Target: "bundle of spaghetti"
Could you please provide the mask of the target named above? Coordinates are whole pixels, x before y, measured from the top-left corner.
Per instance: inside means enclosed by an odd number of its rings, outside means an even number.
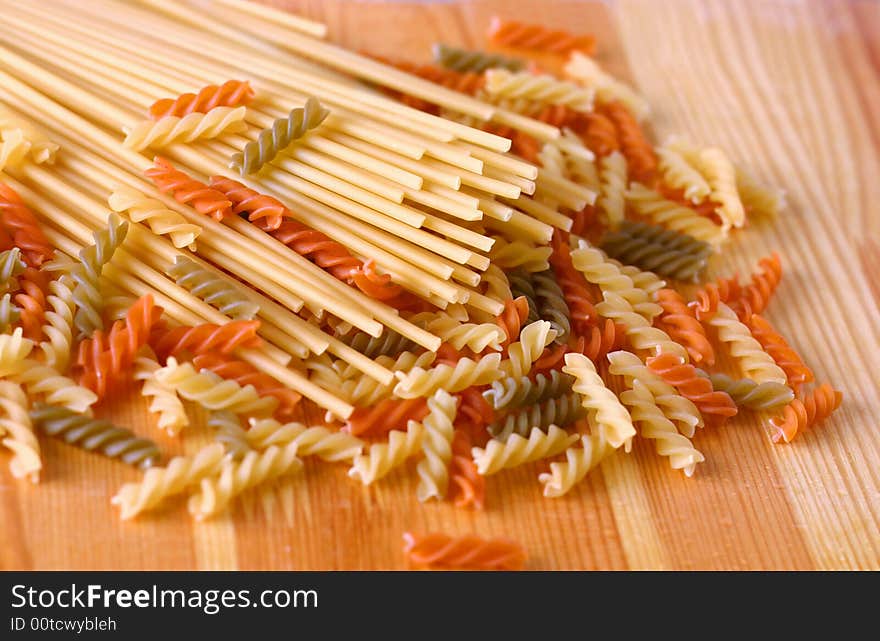
[[[599,111],[605,115],[613,122],[620,145],[620,150],[626,159],[630,178],[649,185],[656,175],[657,167],[657,160],[653,146],[648,140],[644,132],[636,119],[626,106],[620,102],[609,102],[599,106]]]
[[[616,351],[608,354],[609,368],[609,373],[615,376],[622,376],[627,384],[631,387],[636,380],[643,384],[652,395],[657,406],[661,408],[665,416],[676,424],[679,432],[690,438],[694,435],[696,427],[702,427],[704,423],[700,411],[693,402],[678,392],[675,387],[668,383],[659,375],[645,365],[638,356],[626,351]]]
[[[493,382],[490,388],[482,393],[483,397],[490,402],[494,410],[505,410],[525,407],[541,403],[547,400],[557,398],[570,392],[574,378],[557,370],[551,370],[548,375],[541,373],[534,376],[509,377]]]
[[[497,68],[502,68],[512,71],[518,71],[524,68],[525,64],[522,60],[488,52],[462,49],[441,43],[435,43],[432,48],[433,59],[436,63],[448,69],[459,72],[471,72],[480,73],[488,69]]]
[[[247,433],[242,427],[242,421],[235,413],[224,410],[210,412],[206,425],[214,431],[214,440],[222,445],[226,454],[234,460],[240,460],[253,449],[247,438]]]
[[[671,230],[689,235],[698,240],[706,242],[715,247],[720,246],[727,237],[727,231],[721,226],[717,225],[690,207],[665,198],[662,194],[639,183],[632,183],[625,195],[627,203],[634,213],[647,219],[656,224],[664,226]]]
[[[122,374],[130,368],[138,352],[148,341],[153,330],[159,323],[164,309],[155,305],[151,294],[145,294],[134,303],[127,313],[124,321],[115,321],[108,335],[98,329],[91,337],[79,342],[76,364],[80,371],[80,384],[96,392],[99,398],[103,398],[110,387],[122,380]]]
[[[736,175],[736,184],[741,201],[748,215],[754,214],[760,216],[775,217],[786,205],[786,199],[784,191],[768,187],[759,183],[752,174],[741,167],[735,167]]]
[[[479,474],[471,454],[473,442],[467,430],[461,429],[456,426],[451,443],[452,455],[448,468],[449,482],[449,497],[453,500],[456,507],[463,508],[471,507],[478,510],[483,510],[485,499],[485,478]]]
[[[157,379],[174,390],[185,399],[196,402],[210,410],[224,410],[248,416],[262,416],[272,414],[278,406],[278,400],[273,397],[260,397],[253,385],[241,386],[233,380],[225,380],[218,375],[208,371],[197,372],[190,363],[178,363],[174,357],[169,357],[166,365],[155,373]]]
[[[425,328],[433,334],[439,337],[446,343],[458,350],[466,347],[475,353],[480,353],[486,350],[499,351],[502,343],[506,337],[504,330],[495,323],[462,323],[443,313],[439,313],[432,319],[425,324]]]
[[[758,264],[758,270],[752,275],[751,282],[740,290],[738,296],[730,301],[730,306],[736,313],[740,320],[746,320],[753,314],[759,314],[764,311],[773,295],[782,277],[782,267],[778,253],[774,252],[770,256],[762,258]]]
[[[520,571],[524,568],[527,557],[525,551],[520,544],[506,539],[483,539],[473,535],[460,537],[455,537],[438,533],[419,535],[407,531],[404,535],[404,552],[413,567],[432,570]]]
[[[12,334],[0,334],[0,376],[4,376],[21,371],[24,360],[29,356],[33,349],[34,345],[33,341],[24,337],[22,327],[14,328]]]
[[[348,473],[350,477],[360,480],[364,485],[369,485],[385,476],[393,470],[401,465],[409,458],[421,452],[424,429],[421,423],[416,421],[409,421],[406,432],[395,430],[389,431],[387,442],[372,444],[366,454],[356,456]]]
[[[682,190],[683,197],[694,203],[702,202],[709,197],[711,189],[702,174],[693,167],[682,154],[674,149],[660,146],[656,148],[655,152],[659,160],[659,167],[664,183],[670,187]]]
[[[26,358],[19,362],[19,371],[11,374],[8,378],[17,383],[24,385],[31,396],[42,398],[49,404],[63,406],[75,412],[88,412],[90,406],[97,402],[98,398],[91,390],[79,385],[71,379],[61,374],[57,370],[34,359]]]
[[[254,174],[259,172],[263,166],[271,161],[297,140],[320,125],[330,113],[316,98],[310,96],[302,107],[291,109],[287,117],[275,119],[270,127],[261,130],[255,141],[248,142],[241,151],[234,154],[230,160],[229,167],[236,170],[242,175]]]
[[[199,521],[217,514],[226,509],[235,497],[252,488],[280,477],[299,473],[303,468],[303,462],[297,455],[298,443],[291,443],[283,447],[272,446],[261,452],[253,451],[246,454],[240,461],[224,460],[218,473],[201,478],[198,492],[192,495],[188,501],[188,511]]]
[[[29,399],[20,385],[3,379],[0,383],[0,439],[0,444],[12,452],[13,456],[9,464],[11,473],[16,478],[28,478],[31,482],[38,483],[42,463],[39,443],[34,432],[31,419],[28,413]]]
[[[596,43],[595,39],[592,35],[586,34],[577,35],[561,30],[551,29],[541,25],[503,19],[497,16],[493,16],[487,33],[488,39],[491,44],[532,51],[549,53],[559,55],[566,55],[576,51],[590,56],[595,53]]]
[[[505,338],[500,345],[503,350],[507,348],[519,335],[522,327],[527,321],[529,310],[528,302],[523,296],[515,299],[511,298],[504,299],[504,308],[502,312],[496,319],[496,323],[505,334]]]
[[[596,208],[601,221],[611,228],[615,228],[623,221],[625,214],[625,196],[628,184],[628,166],[626,157],[620,151],[613,151],[609,154],[601,157],[598,164],[600,183],[600,193],[596,202]]]
[[[737,319],[736,315],[730,307],[723,303],[719,303],[716,313],[709,319],[708,324],[716,329],[718,340],[727,347],[730,354],[742,370],[745,377],[750,378],[759,383],[770,382],[785,384],[787,380],[787,375],[774,361],[761,345],[752,335],[748,327]]]
[[[589,112],[593,111],[594,94],[592,90],[584,88],[569,82],[561,81],[549,75],[534,75],[527,72],[512,72],[501,69],[492,69],[485,72],[485,91],[492,96],[515,99],[525,99],[543,104],[562,105],[583,112]]]
[[[94,243],[79,251],[79,265],[70,271],[71,278],[76,284],[73,290],[73,300],[77,308],[74,318],[74,322],[79,331],[80,338],[88,335],[98,329],[104,328],[101,312],[103,308],[100,281],[104,268],[111,260],[126,238],[130,225],[115,214],[109,214],[106,228],[93,232]]]
[[[200,89],[197,94],[189,93],[184,93],[175,98],[166,98],[157,100],[149,107],[148,114],[154,121],[170,116],[183,117],[193,112],[206,113],[217,107],[236,107],[248,104],[253,98],[255,93],[248,81],[229,80],[220,85],[209,85]]]
[[[707,379],[700,376],[694,366],[683,362],[674,354],[666,353],[646,359],[648,368],[677,389],[682,396],[693,402],[703,415],[717,419],[717,423],[724,423],[728,418],[737,414],[737,406],[727,393],[714,390],[712,383]]]
[[[13,245],[21,250],[23,260],[30,267],[38,267],[46,261],[51,260],[54,254],[54,250],[46,238],[34,215],[15,191],[7,184],[0,180],[0,226],[11,240]],[[3,247],[4,250],[12,247]]]
[[[6,333],[11,327],[19,322],[21,314],[21,310],[12,303],[11,293],[5,293],[0,299],[0,333]]]
[[[642,269],[679,280],[696,282],[700,274],[704,271],[713,252],[711,245],[688,235],[658,226],[639,222],[623,221],[619,229],[605,234],[602,239],[600,246],[608,255],[624,263],[634,265]]]
[[[501,363],[501,354],[493,353],[475,360],[470,358],[461,358],[455,365],[441,364],[427,370],[421,367],[415,367],[406,373],[397,372],[398,382],[393,391],[394,395],[400,398],[416,398],[422,396],[429,396],[441,388],[451,393],[457,392],[474,385],[488,384],[502,376]]]
[[[128,520],[143,512],[154,508],[167,499],[199,484],[202,479],[218,474],[221,469],[225,454],[223,446],[217,443],[204,446],[192,455],[174,457],[163,467],[154,466],[147,470],[141,480],[124,484],[111,499],[111,503],[119,507],[121,520]]]
[[[427,401],[428,413],[422,422],[423,429],[422,448],[424,456],[418,463],[416,470],[420,480],[417,489],[417,498],[421,503],[431,498],[445,499],[449,483],[449,464],[452,458],[452,441],[454,433],[453,426],[457,412],[458,398],[441,389],[434,393]]]
[[[42,330],[47,304],[47,297],[49,282],[49,274],[34,267],[27,267],[18,277],[19,291],[13,295],[13,299],[20,311],[20,320],[25,336],[38,341],[42,336]]]
[[[151,399],[149,412],[159,415],[157,427],[165,430],[172,436],[178,435],[183,429],[189,425],[189,420],[182,403],[174,390],[160,381],[155,375],[160,368],[155,355],[149,347],[145,346],[134,360],[134,380],[144,381],[140,392],[143,396]]]
[[[171,193],[178,202],[188,204],[201,214],[209,216],[220,222],[226,217],[232,215],[232,204],[223,193],[192,178],[185,173],[177,169],[167,159],[157,156],[154,161],[154,166],[146,170],[144,174],[147,178],[151,179],[159,190],[164,193]]]
[[[117,213],[123,213],[132,221],[138,223],[145,222],[152,232],[158,235],[167,235],[176,248],[194,248],[196,239],[202,232],[202,228],[198,225],[189,223],[178,213],[165,207],[161,201],[147,197],[141,192],[128,186],[120,186],[111,193],[108,199],[108,206]]]
[[[528,374],[533,364],[541,355],[546,347],[555,340],[556,334],[549,322],[541,320],[530,324],[523,328],[518,341],[508,346],[507,351],[507,358],[501,362],[498,374],[489,380],[485,380],[475,384],[488,384],[502,376],[509,376],[520,377]]]
[[[325,461],[332,462],[351,461],[361,453],[364,445],[363,441],[345,432],[335,431],[323,426],[309,426],[296,422],[282,424],[273,419],[252,419],[245,435],[248,445],[256,450],[264,450],[273,446],[282,447],[293,443],[298,446],[299,457],[315,456]]]
[[[636,287],[632,279],[623,273],[622,269],[608,260],[608,256],[601,250],[590,245],[588,241],[580,240],[578,244],[578,248],[571,251],[571,259],[573,267],[581,273],[587,281],[600,287],[603,293],[613,293],[619,295],[630,304],[635,312],[643,316],[649,323],[662,311],[660,306],[653,302],[649,294],[644,290]]]
[[[689,477],[693,475],[696,464],[706,459],[693,445],[689,438],[679,433],[674,424],[668,419],[657,405],[653,396],[645,384],[636,379],[632,381],[632,388],[622,392],[619,400],[628,408],[634,424],[638,425],[640,434],[646,438],[653,440],[658,454],[669,458],[671,469],[681,469]]]
[[[336,386],[330,385],[328,389],[335,389],[339,391],[340,395],[354,405],[359,406],[371,406],[388,397],[392,394],[396,382],[394,378],[388,383],[383,383],[373,378],[368,377],[348,366],[348,374],[344,374],[344,379]],[[396,357],[380,356],[375,361],[378,365],[386,367],[391,371],[407,372],[417,367],[425,368],[431,365],[436,359],[435,353],[426,351],[420,354],[416,354],[412,352],[403,352]]]
[[[586,408],[582,405],[580,395],[571,392],[561,396],[547,399],[542,403],[516,410],[487,426],[487,430],[493,437],[505,441],[511,434],[528,435],[534,427],[545,432],[552,424],[564,429],[586,415]]]
[[[549,269],[548,259],[551,252],[551,248],[544,246],[536,246],[520,240],[509,241],[497,236],[495,242],[489,254],[492,263],[503,269],[519,268],[527,272],[539,272]]]
[[[578,483],[607,456],[617,449],[611,446],[604,437],[600,430],[580,437],[580,446],[571,445],[564,450],[566,461],[558,461],[550,463],[550,472],[539,474],[539,481],[544,487],[543,493],[545,497],[552,498],[562,496],[568,492]],[[578,440],[575,433],[574,441]]]
[[[638,94],[633,88],[617,79],[601,68],[597,61],[579,52],[572,52],[569,57],[564,69],[565,75],[569,78],[583,85],[595,90],[597,104],[602,105],[613,103],[619,103],[623,105],[640,121],[645,120],[650,113],[650,107],[645,98]]]
[[[411,399],[385,399],[371,406],[356,408],[347,421],[344,428],[356,436],[376,436],[384,434],[392,430],[405,430],[409,421],[421,421],[430,412],[425,398],[413,398]]]
[[[554,456],[561,453],[578,440],[578,434],[571,434],[552,424],[545,432],[535,426],[526,437],[514,432],[503,440],[494,438],[488,441],[485,448],[474,447],[472,451],[472,457],[480,475],[487,476],[497,473],[504,469],[508,469]]]
[[[260,308],[258,304],[252,300],[246,290],[238,285],[231,279],[221,276],[202,267],[197,263],[179,254],[166,272],[177,284],[215,308],[222,314],[236,320],[250,320],[256,316]]]
[[[683,296],[673,289],[662,289],[654,293],[654,300],[661,306],[662,311],[654,320],[654,325],[667,333],[671,338],[684,346],[687,350],[692,361],[710,366],[716,361],[713,347],[707,336],[703,326],[696,317],[693,308],[689,307]]]
[[[765,318],[757,314],[752,314],[748,320],[747,325],[753,337],[770,356],[779,367],[785,372],[788,385],[796,391],[805,383],[811,382],[815,379],[812,370],[807,366],[799,355]]]
[[[551,254],[549,260],[553,270],[555,278],[561,289],[570,313],[571,325],[576,335],[585,335],[590,333],[590,329],[597,324],[598,318],[594,303],[598,302],[598,298],[593,292],[581,272],[574,268],[572,261],[570,248],[568,242],[559,232],[555,232],[551,244]]]
[[[771,419],[769,423],[775,431],[772,437],[774,442],[783,441],[787,443],[791,442],[799,432],[818,423],[826,418],[837,409],[842,401],[842,392],[835,390],[827,383],[823,383],[808,393],[799,393],[784,409],[782,415]]]
[[[617,448],[629,442],[636,433],[631,418],[613,391],[606,387],[601,377],[597,374],[595,365],[583,355],[570,353],[565,356],[565,365],[563,372],[576,378],[572,389],[580,395],[582,404],[590,413],[591,422],[596,425],[597,432],[613,447]]]
[[[154,442],[137,436],[129,430],[114,425],[108,421],[89,417],[66,408],[36,402],[30,412],[30,418],[36,427],[47,434],[88,451],[95,451],[105,456],[118,459],[128,464],[146,469],[158,463],[160,456],[159,450]]]
[[[738,280],[739,276],[735,275],[731,278],[720,278],[712,283],[708,283],[698,290],[688,304],[693,310],[698,320],[702,321],[710,319],[717,311],[719,304],[730,302],[738,299],[741,294],[741,286]]]
[[[17,247],[0,252],[0,293],[5,293],[10,291],[16,283],[16,278],[25,270],[26,265],[21,258],[21,250]]]
[[[260,397],[275,397],[278,401],[277,414],[282,417],[289,416],[293,414],[302,397],[299,393],[283,385],[271,376],[260,371],[248,362],[232,358],[222,352],[210,351],[196,355],[193,359],[193,366],[200,371],[210,371],[224,379],[234,381],[242,387],[252,385]]]
[[[723,373],[718,372],[710,374],[697,369],[698,374],[707,378],[711,381],[714,390],[727,393],[739,407],[743,407],[756,411],[769,410],[789,403],[794,399],[795,395],[791,388],[786,385],[774,382],[759,383],[747,378],[735,379]]]
[[[262,340],[257,333],[261,322],[257,320],[237,320],[221,325],[206,323],[195,326],[179,326],[155,329],[150,337],[150,343],[163,363],[169,356],[180,356],[185,353],[197,355],[215,352],[226,356],[238,348],[255,348],[262,345]]]

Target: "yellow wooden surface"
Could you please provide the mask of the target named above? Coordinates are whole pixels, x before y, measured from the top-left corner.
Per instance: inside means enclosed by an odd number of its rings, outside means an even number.
[[[742,233],[715,267],[717,273],[747,272],[758,258],[776,248],[782,255],[787,274],[767,314],[823,380],[845,391],[844,404],[831,420],[788,445],[772,445],[754,415],[738,417],[722,429],[701,431],[695,442],[708,458],[691,480],[680,475],[640,442],[629,456],[617,455],[564,499],[543,500],[533,465],[491,478],[485,512],[460,511],[448,504],[419,505],[411,468],[367,490],[346,478],[345,468],[307,463],[305,475],[239,502],[230,515],[203,525],[191,522],[182,500],[134,522],[120,523],[108,500],[122,482],[138,478],[135,470],[46,440],[44,481],[38,486],[13,481],[0,460],[0,569],[402,569],[401,534],[406,529],[514,537],[528,547],[530,569],[751,569],[880,568],[880,445],[878,383],[880,240],[878,140],[880,133],[880,4],[868,1],[619,1],[606,4],[552,0],[423,4],[285,0],[277,3],[329,24],[330,38],[350,47],[388,55],[427,59],[432,41],[480,46],[489,16],[496,13],[598,35],[602,63],[633,81],[654,107],[653,130],[660,140],[671,132],[723,147],[763,178],[786,188],[791,207],[773,227],[756,226]],[[196,428],[178,443],[160,434],[135,393],[100,413],[156,438],[168,453],[194,450],[207,436]]]

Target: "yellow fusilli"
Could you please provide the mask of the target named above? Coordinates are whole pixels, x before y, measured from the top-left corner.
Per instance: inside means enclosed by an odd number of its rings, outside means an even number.
[[[590,411],[590,417],[598,432],[612,447],[617,448],[631,441],[636,432],[629,414],[613,391],[606,387],[601,377],[597,374],[594,364],[585,355],[570,353],[565,356],[563,372],[576,378],[572,389],[581,395],[583,406]]]

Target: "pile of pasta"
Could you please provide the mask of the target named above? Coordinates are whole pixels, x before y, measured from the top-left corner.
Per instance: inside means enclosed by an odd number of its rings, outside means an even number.
[[[539,481],[547,498],[565,495],[606,457],[630,451],[634,438],[649,439],[673,469],[690,476],[705,458],[695,444],[697,431],[716,427],[742,411],[763,413],[773,441],[787,442],[840,405],[841,392],[814,383],[811,369],[763,315],[783,274],[779,255],[764,257],[751,277],[708,278],[710,266],[748,221],[777,216],[785,201],[718,149],[675,138],[656,145],[643,126],[651,110],[640,95],[598,65],[593,38],[497,18],[490,26],[486,52],[435,44],[433,65],[373,58],[330,44],[322,25],[242,0],[216,0],[209,16],[200,3],[165,0],[59,0],[50,7],[0,0],[0,222],[0,433],[14,477],[38,480],[44,465],[38,432],[145,469],[141,481],[125,484],[111,499],[127,520],[185,493],[192,516],[209,519],[251,488],[301,472],[305,456],[346,465],[352,480],[369,486],[414,460],[420,501],[450,499],[463,508],[484,509],[486,479],[513,467],[540,462]],[[406,534],[406,548],[414,563],[436,567],[518,568],[526,557],[515,543]],[[149,436],[100,419],[101,403],[136,380],[159,429],[181,438],[208,430],[212,439],[168,460]],[[323,424],[301,423],[307,403],[327,411]],[[209,411],[207,426],[192,425],[186,402]]]

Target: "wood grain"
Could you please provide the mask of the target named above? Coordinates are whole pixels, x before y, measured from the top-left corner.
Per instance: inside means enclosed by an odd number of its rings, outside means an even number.
[[[880,244],[880,220],[875,205],[880,199],[880,5],[867,1],[620,1],[609,4],[530,0],[437,4],[343,2],[339,0],[284,0],[278,3],[330,25],[330,38],[354,49],[424,60],[433,41],[479,46],[488,17],[497,12],[598,35],[602,62],[637,85],[654,107],[653,130],[659,139],[673,133],[721,146],[767,181],[786,187],[791,207],[775,225],[750,227],[713,269],[718,273],[747,272],[760,256],[779,249],[788,271],[767,315],[805,356],[819,378],[845,390],[844,405],[830,421],[788,445],[771,445],[757,416],[739,417],[721,430],[703,430],[695,442],[707,459],[691,480],[672,472],[649,444],[637,443],[631,455],[613,458],[566,498],[542,499],[535,466],[500,474],[488,483],[487,511],[476,513],[416,502],[413,470],[397,473],[375,488],[362,488],[346,479],[345,468],[307,463],[305,476],[243,499],[229,516],[208,524],[192,524],[182,502],[131,523],[120,523],[108,499],[122,482],[137,478],[136,471],[46,440],[46,473],[39,487],[13,481],[0,461],[0,569],[305,569],[402,569],[401,534],[406,529],[514,537],[530,550],[529,569],[747,569],[880,568],[880,438],[877,364],[880,360]],[[179,443],[160,435],[135,394],[101,413],[158,438],[166,452],[193,451],[207,436],[196,428]]]

